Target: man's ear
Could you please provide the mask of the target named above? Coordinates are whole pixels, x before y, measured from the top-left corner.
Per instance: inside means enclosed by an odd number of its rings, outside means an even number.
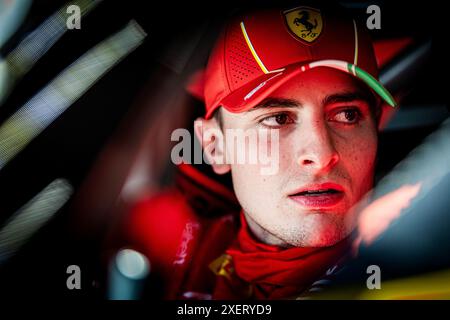
[[[207,120],[203,118],[197,118],[194,122],[194,131],[197,138],[202,146],[203,152],[208,161],[211,165],[215,173],[219,174],[223,174],[227,173],[231,170],[231,166],[226,163],[224,138],[223,133],[215,118],[209,119]]]

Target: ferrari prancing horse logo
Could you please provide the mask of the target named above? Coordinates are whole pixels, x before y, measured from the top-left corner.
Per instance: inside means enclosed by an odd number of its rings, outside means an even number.
[[[284,13],[287,24],[290,30],[296,37],[309,43],[313,42],[318,38],[321,33],[323,25],[322,17],[320,11],[316,9],[308,7],[297,7],[297,8],[286,11]]]

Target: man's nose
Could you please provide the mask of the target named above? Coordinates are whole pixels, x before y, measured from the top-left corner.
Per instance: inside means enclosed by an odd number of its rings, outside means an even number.
[[[300,166],[315,174],[330,171],[339,161],[339,155],[336,149],[332,138],[325,125],[318,124],[308,127],[307,133],[301,143],[302,145],[299,151],[297,162]]]

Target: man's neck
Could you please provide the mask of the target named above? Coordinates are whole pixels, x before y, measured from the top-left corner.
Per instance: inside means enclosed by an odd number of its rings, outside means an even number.
[[[244,216],[251,233],[255,239],[265,244],[272,245],[285,248],[292,247],[292,245],[288,244],[283,240],[271,233],[266,229],[260,225],[254,220],[243,210]]]

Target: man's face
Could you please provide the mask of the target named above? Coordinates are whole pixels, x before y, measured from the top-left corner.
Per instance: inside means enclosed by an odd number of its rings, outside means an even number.
[[[242,113],[231,113],[222,108],[223,129],[279,130],[279,165],[276,175],[262,175],[260,168],[261,164],[230,164],[235,193],[243,209],[249,225],[256,237],[266,243],[284,246],[320,247],[332,245],[344,238],[352,231],[354,224],[353,214],[350,208],[372,187],[377,145],[377,133],[376,124],[368,103],[367,92],[356,79],[342,72],[328,68],[317,68],[303,73],[289,81],[271,94],[262,105]]]

